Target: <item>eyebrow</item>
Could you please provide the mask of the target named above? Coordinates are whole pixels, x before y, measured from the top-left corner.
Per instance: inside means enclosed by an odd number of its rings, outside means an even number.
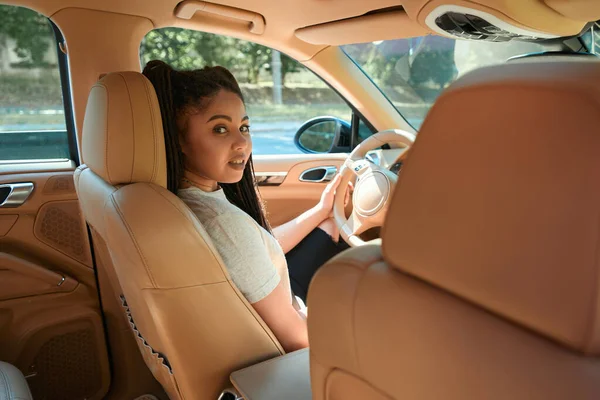
[[[209,118],[207,122],[210,122],[217,119],[225,119],[231,122],[232,122],[232,118],[230,116],[224,115],[213,115],[213,116]],[[247,115],[242,118],[242,121],[246,121],[250,119],[249,118]]]

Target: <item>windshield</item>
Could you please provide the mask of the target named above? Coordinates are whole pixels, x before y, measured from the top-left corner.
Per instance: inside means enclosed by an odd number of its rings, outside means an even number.
[[[434,101],[446,87],[460,76],[471,70],[488,65],[499,64],[514,56],[544,51],[542,44],[512,41],[508,42],[481,42],[456,40],[438,36],[425,36],[413,38],[382,41],[370,43],[346,45],[342,46],[343,51],[356,62],[386,96],[412,127],[418,130]]]

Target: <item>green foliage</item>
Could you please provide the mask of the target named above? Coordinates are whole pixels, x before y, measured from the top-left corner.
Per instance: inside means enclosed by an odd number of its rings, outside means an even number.
[[[178,28],[161,28],[148,33],[142,42],[140,52],[144,66],[149,60],[158,59],[164,61],[177,69],[195,69],[210,66],[220,65],[231,70],[241,82],[254,84],[258,83],[259,76],[262,71],[271,72],[271,65],[272,49],[258,44],[229,37],[202,32]],[[282,54],[282,79],[284,83],[286,74],[300,71],[299,63],[287,56]]]
[[[281,67],[282,83],[285,87],[286,80],[285,79],[287,74],[302,71],[302,65],[298,62],[285,54],[281,54]],[[271,72],[271,63],[266,66],[266,71]],[[271,55],[271,49],[267,49]],[[269,60],[271,59],[269,56]]]
[[[21,60],[17,63],[19,67],[26,68],[35,68],[37,67],[48,68],[53,66],[44,61],[44,56],[47,51],[54,41],[54,35],[50,23],[46,17],[31,10],[21,7],[0,5],[0,46],[6,45],[8,39],[13,39],[15,44],[13,50]]]
[[[154,30],[148,33],[141,43],[140,52],[144,66],[149,61],[155,59],[162,60],[177,69],[195,69],[210,66],[231,64],[234,58],[238,55],[232,38],[179,28],[165,28]]]
[[[420,86],[428,84],[440,89],[445,87],[455,79],[456,75],[456,70],[454,60],[454,48],[449,49],[439,50],[427,49],[420,52],[414,59],[411,66],[411,72],[409,82],[412,86]]]

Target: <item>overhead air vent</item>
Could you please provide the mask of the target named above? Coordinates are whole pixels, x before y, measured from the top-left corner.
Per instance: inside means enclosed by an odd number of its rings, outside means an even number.
[[[537,40],[537,37],[523,35],[507,31],[492,24],[484,19],[474,15],[452,12],[448,12],[436,18],[435,22],[438,27],[452,35],[465,39],[490,41],[497,42],[509,41],[514,39],[527,40]]]
[[[431,12],[426,19],[426,23],[430,28],[439,33],[459,39],[499,42],[505,42],[513,40],[530,41],[538,41],[558,37],[545,33],[532,31],[511,24],[483,11],[457,6],[440,6]]]

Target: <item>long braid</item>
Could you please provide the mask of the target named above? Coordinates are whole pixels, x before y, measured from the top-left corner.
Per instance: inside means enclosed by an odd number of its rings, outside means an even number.
[[[239,182],[230,184],[220,184],[223,189],[225,194],[229,201],[237,206],[251,216],[267,231],[271,232],[271,227],[267,219],[264,205],[255,185],[254,171],[252,157],[250,157],[244,170],[243,177]]]
[[[150,80],[154,87],[158,97],[163,125],[167,163],[167,189],[176,194],[183,174],[183,155],[181,149],[176,121],[177,117],[173,97],[173,91],[172,78],[177,72],[165,63],[161,61],[154,60],[149,62],[143,70],[143,74]]]
[[[176,195],[184,172],[184,157],[180,143],[180,136],[184,135],[187,128],[185,121],[188,114],[203,108],[209,100],[222,90],[227,90],[237,95],[243,102],[244,98],[237,82],[232,74],[226,69],[222,67],[206,67],[200,70],[186,71],[176,71],[167,64],[158,60],[153,60],[148,63],[142,72],[154,86],[159,102],[163,124],[167,162],[167,189]],[[252,157],[250,156],[243,173],[242,179],[236,183],[219,183],[229,201],[251,216],[261,226],[271,233],[271,228],[266,216],[265,208],[256,186]]]

